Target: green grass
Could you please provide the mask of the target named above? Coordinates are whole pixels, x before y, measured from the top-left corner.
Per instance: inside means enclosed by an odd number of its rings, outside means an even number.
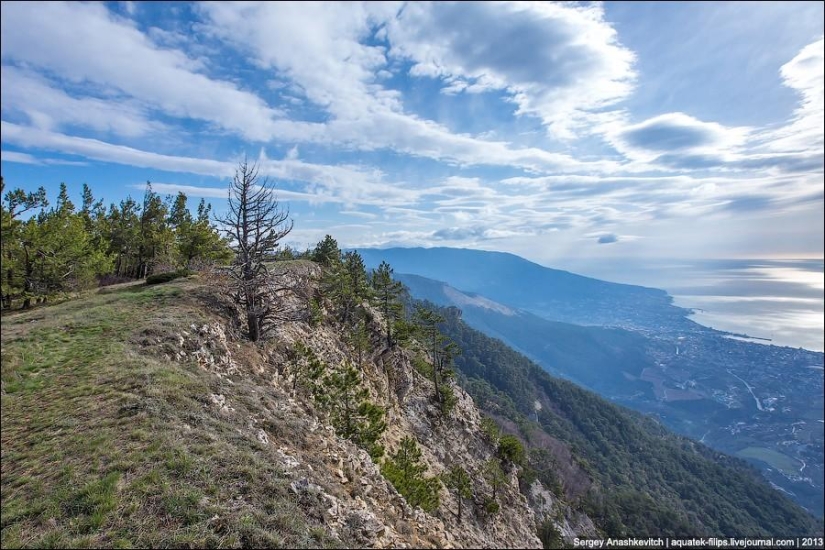
[[[2,317],[2,351],[0,355],[0,380],[2,384],[2,516],[1,547],[112,547],[116,548],[277,546],[284,547],[336,546],[333,540],[296,503],[269,450],[241,433],[256,401],[249,396],[265,393],[253,382],[231,384],[191,362],[175,363],[139,343],[145,335],[174,334],[194,323],[210,322],[210,314],[197,300],[198,281],[182,280],[155,286],[129,284],[108,288],[83,298]],[[232,399],[238,414],[224,415],[204,401],[210,393],[221,393]]]
[[[790,457],[774,450],[762,447],[747,447],[737,452],[736,455],[745,459],[749,458],[761,461],[782,472],[788,474],[797,474],[800,466],[798,462]]]

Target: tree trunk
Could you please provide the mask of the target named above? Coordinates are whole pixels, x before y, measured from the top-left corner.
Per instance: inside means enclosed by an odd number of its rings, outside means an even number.
[[[259,319],[253,307],[248,304],[247,307],[247,321],[249,336],[251,341],[256,342],[260,339],[260,332]]]

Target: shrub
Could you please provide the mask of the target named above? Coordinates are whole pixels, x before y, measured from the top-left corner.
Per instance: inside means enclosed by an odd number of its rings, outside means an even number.
[[[150,285],[155,284],[166,283],[178,278],[189,276],[192,273],[187,269],[180,269],[176,271],[159,273],[147,276],[146,280],[146,284]]]
[[[499,440],[498,449],[498,454],[501,459],[517,465],[523,465],[525,460],[525,450],[518,438],[513,435],[505,435]]]
[[[449,415],[456,405],[458,400],[452,387],[445,385],[441,387],[441,397],[442,399],[440,405],[441,413],[445,416]]]
[[[483,505],[483,508],[486,513],[490,515],[496,514],[500,510],[500,506],[496,500],[492,499],[486,499]]]

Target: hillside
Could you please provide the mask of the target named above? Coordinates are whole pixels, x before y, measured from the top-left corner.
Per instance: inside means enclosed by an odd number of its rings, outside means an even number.
[[[529,448],[533,473],[576,510],[585,511],[608,536],[770,536],[783,536],[822,533],[822,524],[762,479],[758,472],[743,461],[711,450],[703,445],[668,432],[657,422],[611,403],[566,381],[553,378],[537,365],[500,342],[467,326],[453,310],[444,309],[445,331],[464,351],[455,361],[462,384],[485,412],[509,423],[510,429],[524,438]]]
[[[354,358],[341,327],[322,300],[321,321],[309,319],[284,322],[264,345],[252,345],[239,335],[237,313],[221,296],[214,281],[195,277],[160,285],[128,284],[104,288],[77,300],[2,317],[2,547],[234,547],[238,546],[297,547],[541,547],[536,528],[546,518],[530,509],[519,491],[514,468],[492,490],[483,473],[484,465],[497,455],[479,428],[480,416],[469,396],[456,387],[456,405],[446,419],[432,402],[430,382],[414,368],[410,350],[386,348],[375,311],[358,377],[371,402],[383,411],[387,428],[378,441],[387,452],[376,461],[350,437],[342,437],[330,405],[312,395],[308,368],[320,364],[337,377]],[[386,479],[376,462],[386,464],[407,437],[421,450],[421,468],[431,480],[458,464],[465,468],[473,482],[460,519],[456,517],[457,497],[439,482],[436,507],[431,513],[410,505]],[[296,278],[311,287],[315,264],[295,261]],[[491,495],[500,503],[501,513],[484,512]],[[347,396],[334,387],[322,390],[340,402]],[[301,308],[303,304],[283,298],[283,307]],[[562,519],[557,530],[572,530]]]
[[[481,294],[504,305],[525,310],[549,320],[585,325],[617,326],[629,328],[655,330],[665,327],[699,327],[685,318],[687,311],[672,304],[672,299],[663,290],[608,282],[542,266],[508,253],[463,249],[434,247],[421,248],[358,249],[368,267],[376,267],[383,259],[391,264],[397,273],[408,273],[444,282],[464,292]]]
[[[432,365],[416,339],[389,346],[381,311],[362,302],[364,341],[339,319],[339,306],[313,261],[281,262],[299,294],[271,296],[285,318],[265,342],[253,345],[243,337],[238,309],[225,298],[220,274],[203,274],[159,285],[133,283],[103,288],[75,300],[2,317],[2,547],[10,547],[536,547],[570,544],[573,538],[600,535],[785,535],[818,532],[814,520],[732,460],[670,435],[660,427],[547,374],[515,352],[464,325],[450,309],[443,329],[464,351],[455,361],[464,390],[444,377],[440,390],[454,397],[448,410],[433,399]],[[476,402],[509,433],[520,437],[530,451],[522,461],[516,440],[493,435]],[[460,498],[447,473],[464,470],[466,493]]]
[[[522,310],[510,308],[479,295],[469,295],[441,282],[414,275],[399,274],[397,278],[408,287],[414,297],[442,306],[456,306],[462,310],[462,319],[472,327],[492,337],[499,338],[518,351],[538,362],[554,375],[566,378],[595,391],[604,393],[612,391],[630,394],[647,389],[645,382],[629,382],[621,371],[640,372],[643,368],[653,365],[653,361],[644,355],[646,340],[641,334],[621,329],[586,326],[550,321]]]
[[[443,306],[461,307],[465,323],[489,336],[497,338],[535,361],[550,374],[571,380],[615,402],[651,416],[675,432],[698,440],[715,449],[747,460],[761,469],[764,477],[818,517],[823,515],[822,371],[809,365],[822,365],[823,353],[738,341],[716,331],[670,332],[654,333],[611,328],[574,325],[546,320],[530,313],[492,301],[481,294],[464,293],[441,282],[413,275],[398,275],[415,297]]]

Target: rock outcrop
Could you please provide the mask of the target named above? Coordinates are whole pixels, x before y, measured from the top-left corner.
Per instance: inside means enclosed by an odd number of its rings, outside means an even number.
[[[499,512],[485,512],[484,503],[494,491],[483,475],[484,463],[495,457],[495,450],[480,428],[481,416],[471,397],[458,386],[452,386],[457,402],[448,415],[442,414],[433,399],[433,383],[415,369],[412,351],[399,347],[387,347],[381,314],[367,305],[370,344],[360,360],[361,385],[368,390],[370,400],[384,409],[387,428],[379,441],[390,456],[406,436],[416,440],[430,476],[441,476],[456,464],[468,471],[473,487],[473,497],[464,501],[462,517],[458,519],[456,495],[442,486],[439,507],[432,514],[411,506],[381,474],[380,467],[363,448],[337,435],[327,415],[300,389],[294,349],[299,346],[309,350],[332,369],[353,358],[342,326],[329,314],[313,326],[297,312],[307,303],[287,296],[274,296],[282,310],[295,309],[294,320],[282,322],[263,344],[254,345],[239,338],[229,302],[211,308],[212,321],[158,329],[141,335],[138,344],[165,360],[192,361],[222,379],[221,392],[203,395],[204,406],[220,415],[238,415],[244,437],[271,450],[271,459],[289,480],[289,489],[304,512],[340,541],[364,547],[392,548],[542,548],[537,526],[549,519],[568,538],[593,529],[586,516],[568,513],[537,480],[526,495],[520,493],[516,467],[505,468],[506,481],[496,489]],[[222,300],[213,290],[202,290],[204,299],[214,305]],[[268,398],[255,402],[256,384],[266,385]],[[303,277],[304,285],[313,278]]]

